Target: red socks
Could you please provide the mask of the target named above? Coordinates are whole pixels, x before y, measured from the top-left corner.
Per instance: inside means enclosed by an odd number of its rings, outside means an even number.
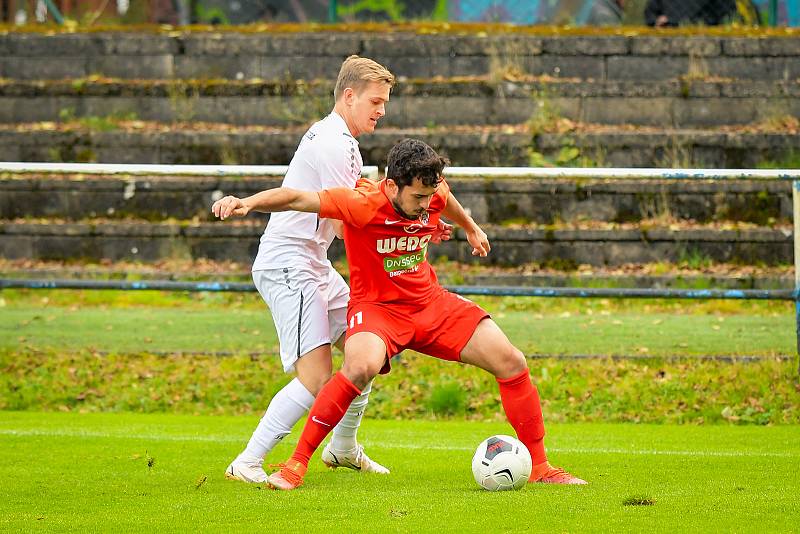
[[[531,381],[527,369],[517,375],[506,379],[496,379],[499,385],[501,400],[509,422],[515,430],[518,438],[525,444],[531,454],[534,465],[547,461],[543,440],[545,432],[542,413],[538,391]]]
[[[290,459],[307,466],[312,455],[326,437],[339,422],[345,414],[353,399],[362,392],[340,372],[337,372],[320,391],[310,411],[298,444]]]

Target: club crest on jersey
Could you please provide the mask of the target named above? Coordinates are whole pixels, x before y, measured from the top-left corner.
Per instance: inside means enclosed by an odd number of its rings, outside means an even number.
[[[419,217],[419,220],[422,225],[423,226],[427,225],[427,224],[429,220],[429,214],[427,210],[423,211]]]

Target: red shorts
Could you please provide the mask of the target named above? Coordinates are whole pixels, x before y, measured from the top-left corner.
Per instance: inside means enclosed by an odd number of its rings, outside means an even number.
[[[371,332],[383,340],[387,349],[387,364],[380,372],[385,373],[389,371],[388,358],[401,352],[406,348],[444,360],[460,361],[460,354],[474,332],[479,322],[490,315],[478,305],[467,299],[447,291],[443,291],[424,307],[374,303],[355,303],[351,301],[348,307],[348,327],[346,333],[347,338],[359,332]]]

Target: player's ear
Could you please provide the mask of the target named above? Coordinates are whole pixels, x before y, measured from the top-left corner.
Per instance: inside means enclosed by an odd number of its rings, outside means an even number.
[[[355,91],[350,87],[346,87],[343,91],[342,96],[346,105],[352,105],[353,102],[355,98]]]
[[[397,184],[394,180],[390,178],[386,178],[386,189],[389,194],[393,197],[394,197],[398,194],[399,190],[399,186]]]

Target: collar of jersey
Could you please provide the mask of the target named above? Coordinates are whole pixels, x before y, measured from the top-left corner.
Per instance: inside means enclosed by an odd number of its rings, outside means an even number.
[[[358,144],[358,139],[351,134],[344,118],[335,111],[331,111],[328,117],[332,117],[332,121],[337,125],[343,134],[352,139]]]

